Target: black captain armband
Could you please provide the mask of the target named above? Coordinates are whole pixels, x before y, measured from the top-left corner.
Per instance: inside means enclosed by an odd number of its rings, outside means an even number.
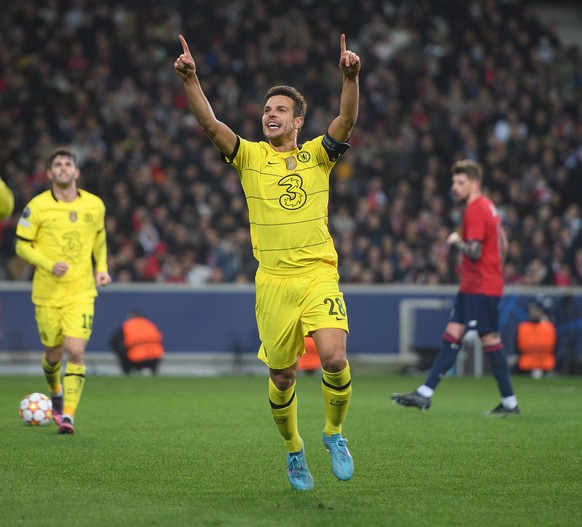
[[[232,163],[238,152],[240,145],[241,140],[240,136],[237,135],[235,148],[232,154],[228,156],[221,152],[220,153],[220,157],[223,163],[230,164]]]
[[[344,154],[350,147],[349,143],[345,142],[341,142],[337,141],[330,136],[327,132],[323,138],[322,142],[323,148],[327,151],[330,161],[336,161],[340,155]]]

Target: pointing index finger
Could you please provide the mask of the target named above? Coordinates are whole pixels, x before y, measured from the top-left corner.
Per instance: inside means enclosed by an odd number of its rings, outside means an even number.
[[[187,43],[185,39],[182,35],[179,35],[179,38],[182,45],[184,54],[190,54],[189,48]]]
[[[340,39],[340,49],[341,53],[345,53],[346,51],[346,43],[345,34],[341,34]]]

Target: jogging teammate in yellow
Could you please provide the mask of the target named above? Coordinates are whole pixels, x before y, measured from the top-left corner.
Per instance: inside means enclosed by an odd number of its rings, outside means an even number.
[[[346,354],[348,323],[346,308],[338,285],[337,256],[328,228],[329,175],[337,160],[349,147],[347,143],[358,115],[360,58],[346,48],[345,36],[341,34],[339,66],[343,77],[339,115],[331,122],[326,134],[298,145],[298,135],[304,122],[307,105],[302,95],[294,87],[274,86],[265,96],[262,126],[266,141],[254,142],[243,139],[217,118],[203,91],[196,73],[196,66],[185,39],[180,35],[183,52],[174,63],[175,70],[183,81],[189,104],[198,122],[227,163],[231,163],[239,174],[248,204],[252,246],[259,266],[256,276],[256,316],[261,344],[258,355],[269,367],[270,376],[268,393],[273,417],[287,449],[287,474],[292,488],[304,491],[313,488],[313,479],[306,462],[304,447],[297,425],[297,397],[295,391],[299,355],[304,352],[304,337],[309,334],[314,338],[322,363],[322,389],[326,415],[323,442],[331,457],[332,471],[339,480],[350,480],[354,469],[352,457],[341,434],[351,395],[351,376]]]
[[[54,418],[60,434],[73,434],[75,414],[85,382],[84,350],[91,335],[94,312],[94,300],[97,295],[96,285],[105,286],[111,282],[107,266],[106,236],[104,227],[105,207],[101,199],[90,193],[76,187],[80,173],[74,156],[69,150],[59,149],[50,158],[47,173],[51,188],[33,198],[24,209],[17,226],[16,254],[35,266],[32,290],[32,300],[35,305],[35,315],[40,337],[45,349],[42,364],[52,397]],[[67,359],[64,377],[61,385],[61,360],[66,351]]]

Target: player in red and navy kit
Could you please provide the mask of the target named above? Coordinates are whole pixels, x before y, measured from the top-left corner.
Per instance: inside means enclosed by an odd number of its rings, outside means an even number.
[[[454,232],[447,238],[447,245],[456,247],[462,253],[460,286],[452,313],[444,334],[440,350],[423,385],[413,392],[392,395],[392,400],[399,405],[428,409],[431,404],[431,399],[438,384],[455,362],[463,338],[467,331],[474,330],[479,335],[484,353],[488,359],[501,395],[501,403],[487,415],[518,415],[520,411],[512,388],[507,360],[498,330],[498,307],[503,291],[502,263],[507,247],[507,241],[501,226],[500,219],[493,203],[481,193],[482,169],[478,163],[470,160],[456,161],[452,168],[452,193],[455,201],[467,205],[462,218],[461,234]]]

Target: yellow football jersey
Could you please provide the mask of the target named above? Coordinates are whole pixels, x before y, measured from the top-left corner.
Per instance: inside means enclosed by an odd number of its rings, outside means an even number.
[[[6,218],[12,214],[14,207],[14,196],[11,190],[1,178],[0,180],[0,220]]]
[[[72,298],[81,295],[91,297],[97,296],[93,267],[93,254],[100,260],[95,262],[98,271],[107,271],[106,254],[106,247],[96,247],[96,240],[104,229],[105,207],[103,201],[98,197],[86,191],[78,190],[78,197],[70,203],[57,200],[49,189],[35,197],[26,206],[18,222],[16,234],[19,239],[32,242],[35,249],[53,264],[60,261],[69,263],[69,268],[63,277],[57,277],[49,270],[37,265],[34,275],[32,299],[35,304],[57,306],[65,304]],[[104,244],[104,236],[100,242]]]
[[[322,145],[323,135],[303,144],[300,148],[284,153],[275,152],[266,141],[254,142],[241,139],[232,160],[228,160],[239,173],[248,205],[251,239],[255,257],[264,271],[278,275],[289,275],[303,273],[313,264],[324,261],[336,266],[338,257],[328,227],[329,175],[336,161],[330,161],[328,154]]]

